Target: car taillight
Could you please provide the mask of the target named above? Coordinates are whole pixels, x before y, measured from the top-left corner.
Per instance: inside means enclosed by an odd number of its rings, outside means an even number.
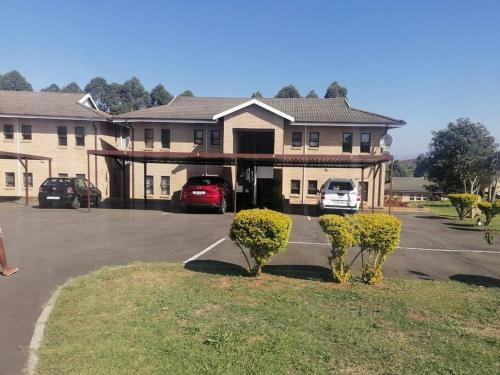
[[[72,194],[73,193],[73,189],[70,185],[68,188],[67,186],[67,192],[68,194]]]
[[[325,199],[325,192],[321,192],[321,199]]]

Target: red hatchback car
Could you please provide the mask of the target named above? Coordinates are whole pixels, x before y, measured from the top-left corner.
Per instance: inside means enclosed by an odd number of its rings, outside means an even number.
[[[189,178],[186,184],[182,187],[181,198],[181,203],[186,210],[192,207],[202,207],[217,208],[219,213],[224,214],[231,200],[232,194],[232,190],[228,183],[221,177],[215,176],[198,176]]]

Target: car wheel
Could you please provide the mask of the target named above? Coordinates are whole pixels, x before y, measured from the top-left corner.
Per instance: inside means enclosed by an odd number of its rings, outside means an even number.
[[[219,214],[225,214],[227,207],[226,199],[224,197],[221,202],[221,204],[218,211],[219,211]]]
[[[81,203],[78,197],[75,197],[72,202],[71,207],[71,208],[75,209],[79,209],[81,205]]]
[[[48,207],[49,206],[45,203],[41,203],[40,201],[39,206],[39,208],[43,209]]]

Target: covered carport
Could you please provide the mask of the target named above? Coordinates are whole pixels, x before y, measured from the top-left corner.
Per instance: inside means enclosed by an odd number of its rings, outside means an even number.
[[[36,161],[48,161],[48,178],[52,177],[52,158],[48,157],[30,154],[18,153],[12,152],[0,151],[0,159],[18,160],[23,167],[26,178],[26,180],[29,172],[29,160]],[[24,181],[25,189],[25,204],[28,205],[29,203],[29,193],[28,191],[29,187],[27,182],[28,181]]]
[[[365,182],[365,170],[372,167],[372,212],[375,205],[375,184],[376,178],[381,171],[383,163],[391,163],[391,171],[392,167],[393,156],[388,154],[376,155],[319,155],[287,154],[256,154],[234,153],[190,152],[133,151],[109,150],[88,150],[88,175],[90,180],[90,155],[108,157],[123,163],[127,161],[140,163],[144,164],[144,206],[147,207],[146,183],[147,165],[153,163],[231,166],[245,165],[279,167],[329,168],[361,168],[361,182]],[[233,197],[233,206],[236,213],[237,190],[235,187]],[[380,177],[378,202],[379,206],[383,189]],[[133,174],[131,190],[133,197],[135,191],[134,182]],[[90,201],[88,207],[90,212]]]

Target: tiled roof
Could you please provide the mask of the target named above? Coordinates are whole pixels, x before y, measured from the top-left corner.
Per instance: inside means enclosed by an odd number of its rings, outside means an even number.
[[[393,192],[420,192],[424,193],[428,191],[425,187],[427,183],[424,177],[392,177],[393,182],[392,187]],[[389,189],[389,184],[386,184],[386,189]]]
[[[263,98],[257,100],[291,116],[298,122],[324,123],[373,124],[405,125],[404,121],[350,107],[346,100],[342,98],[329,99],[309,98]],[[247,102],[251,98],[188,97],[179,96],[167,105],[140,110],[119,115],[113,118],[120,119],[181,120],[198,120],[203,121],[212,120],[215,115]]]
[[[4,91],[0,90],[0,115],[33,116],[63,118],[105,119],[111,117],[106,113],[86,106],[78,102],[87,94],[83,93],[64,93],[42,92],[20,91]]]

